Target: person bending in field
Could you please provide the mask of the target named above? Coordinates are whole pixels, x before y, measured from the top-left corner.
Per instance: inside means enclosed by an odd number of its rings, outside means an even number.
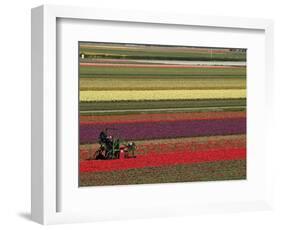
[[[103,142],[105,144],[107,140],[107,136],[106,131],[101,131],[100,135],[99,136],[99,141],[102,145]]]
[[[112,137],[108,137],[106,129],[105,131],[101,131],[100,135],[99,136],[99,142],[106,145],[106,149],[109,150],[111,150],[113,145],[113,142]]]

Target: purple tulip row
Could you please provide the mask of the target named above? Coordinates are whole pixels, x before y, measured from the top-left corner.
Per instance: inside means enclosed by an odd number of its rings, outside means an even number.
[[[109,134],[115,137],[118,137],[123,140],[133,140],[156,139],[183,137],[208,136],[218,135],[222,135],[241,134],[246,133],[246,118],[239,118],[237,119],[206,120],[191,120],[185,121],[181,120],[179,121],[157,122],[132,123],[124,124],[102,124],[96,125],[86,124],[80,125],[80,144],[89,143],[97,143],[99,135],[102,130],[109,128],[108,133]]]

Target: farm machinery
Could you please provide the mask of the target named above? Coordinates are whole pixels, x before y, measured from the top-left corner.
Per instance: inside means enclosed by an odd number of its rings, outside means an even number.
[[[107,128],[99,133],[99,144],[100,144],[99,148],[94,154],[92,158],[92,159],[97,160],[105,160],[120,159],[121,157],[128,158],[134,158],[136,157],[134,153],[136,148],[136,146],[134,142],[126,142],[109,134],[109,130],[116,130]]]

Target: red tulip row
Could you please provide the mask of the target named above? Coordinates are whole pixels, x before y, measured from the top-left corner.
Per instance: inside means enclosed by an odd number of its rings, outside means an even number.
[[[153,154],[140,155],[136,158],[129,159],[107,160],[96,160],[80,161],[80,172],[101,172],[121,170],[140,168],[151,167],[155,167],[175,165],[180,165],[197,163],[210,162],[232,160],[242,160],[246,159],[246,148],[240,148],[238,149],[224,149],[209,151],[205,151],[193,153],[189,153],[177,152],[161,154]]]
[[[242,111],[234,111],[228,112],[230,111],[223,112],[207,112],[201,113],[203,112],[185,113],[171,113],[149,114],[139,114],[117,115],[106,115],[102,116],[96,115],[89,116],[81,115],[80,118],[80,125],[93,124],[103,124],[126,123],[131,123],[152,122],[167,121],[190,120],[206,120],[223,119],[242,118],[246,118],[246,112]]]

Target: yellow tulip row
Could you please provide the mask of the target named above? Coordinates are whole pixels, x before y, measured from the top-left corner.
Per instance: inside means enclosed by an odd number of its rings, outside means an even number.
[[[140,90],[136,91],[128,90],[96,91],[80,91],[80,102],[87,101],[108,101],[141,100],[181,100],[204,99],[227,99],[246,98],[246,89],[226,89],[222,90],[217,90]]]

